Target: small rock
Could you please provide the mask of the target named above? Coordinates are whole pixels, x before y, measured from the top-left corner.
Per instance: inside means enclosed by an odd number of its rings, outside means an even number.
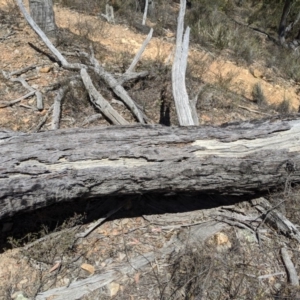
[[[81,268],[84,270],[89,272],[90,274],[94,274],[95,270],[94,266],[85,263],[81,265]]]
[[[221,232],[220,232],[216,234],[215,234],[212,239],[212,243],[216,245],[217,247],[217,251],[224,251],[230,248],[231,248],[232,245],[227,235]]]
[[[126,256],[126,254],[119,252],[118,255],[118,261],[121,261],[119,262],[123,261],[123,260]]]
[[[39,71],[41,73],[49,73],[53,68],[53,66],[44,66],[46,67],[42,67]]]
[[[109,293],[111,297],[115,296],[115,294],[116,296],[120,288],[120,285],[117,283],[113,282],[109,284],[108,287]]]
[[[215,233],[214,239],[217,245],[221,245],[226,244],[229,242],[229,239],[227,235],[221,232],[216,234]]]
[[[263,73],[257,69],[253,69],[252,71],[252,75],[256,78],[262,78],[263,77]]]

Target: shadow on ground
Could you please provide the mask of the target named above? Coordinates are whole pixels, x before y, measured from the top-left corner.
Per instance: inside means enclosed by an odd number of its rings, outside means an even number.
[[[158,194],[137,195],[117,197],[106,197],[90,200],[81,199],[63,203],[56,203],[51,206],[14,216],[0,221],[0,253],[12,247],[8,239],[18,240],[22,245],[35,239],[40,237],[41,229],[47,228],[47,232],[51,233],[59,228],[67,222],[73,226],[81,224],[86,224],[103,217],[118,206],[125,202],[123,207],[109,218],[106,220],[112,220],[122,218],[132,218],[147,215],[185,212],[204,209],[208,209],[225,205],[231,205],[248,199],[244,197],[233,197],[198,194],[180,194],[167,196]]]

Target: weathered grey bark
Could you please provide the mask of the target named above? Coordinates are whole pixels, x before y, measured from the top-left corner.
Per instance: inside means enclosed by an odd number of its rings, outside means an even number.
[[[56,34],[56,29],[55,18],[53,8],[53,1],[51,0],[29,0],[29,3],[30,13],[32,17],[35,22],[41,29],[52,41],[52,42],[56,42],[57,37]]]
[[[298,119],[282,120],[267,120],[224,125],[220,127],[166,127],[149,125],[108,127],[102,128],[61,130],[29,134],[0,131],[0,219],[18,212],[35,209],[62,201],[70,201],[81,196],[86,199],[107,195],[119,195],[149,193],[198,192],[227,195],[252,195],[270,190],[289,180],[300,183],[300,120],[298,115]]]

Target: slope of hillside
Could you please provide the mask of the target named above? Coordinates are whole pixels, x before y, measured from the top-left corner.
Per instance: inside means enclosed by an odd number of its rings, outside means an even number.
[[[284,213],[294,222],[298,222],[299,187],[290,185],[288,180],[283,192],[280,186],[277,193],[268,196],[274,207],[264,214],[258,208],[262,200],[232,199],[207,195],[149,195],[99,199],[86,203],[85,199],[50,207],[0,222],[0,299],[73,299],[68,292],[73,289],[77,299],[270,299],[282,297],[297,299],[298,287],[287,285],[288,277],[279,250],[286,246],[299,274],[299,241],[288,231],[284,234],[267,222],[268,212]],[[235,57],[228,47],[219,51],[191,40],[187,74],[187,85],[190,98],[198,97],[197,109],[201,125],[208,124],[218,125],[227,122],[259,118],[298,111],[300,105],[299,82],[289,79],[275,66],[266,66],[263,57],[249,63]],[[60,67],[46,47],[26,22],[12,0],[0,0],[0,128],[28,132],[51,129],[51,108],[60,83],[77,74]],[[125,72],[146,36],[134,28],[134,18],[141,19],[141,13],[116,14],[116,24],[108,24],[100,15],[100,7],[92,15],[74,8],[79,1],[74,1],[72,9],[64,5],[69,1],[62,1],[54,7],[59,32],[57,47],[71,62],[80,62],[78,51],[90,52],[90,44],[102,66],[117,77]],[[137,71],[149,71],[149,76],[124,84],[125,89],[142,108],[152,123],[178,125],[171,89],[171,70],[175,41],[174,25],[179,6],[173,1],[164,1],[163,8],[169,12],[168,19],[148,20],[148,25],[158,32],[151,40],[137,66]],[[104,126],[112,125],[93,107],[81,82],[77,82],[68,92],[62,103],[61,128]],[[31,67],[21,75],[33,88],[43,93],[44,109],[37,110],[34,95],[11,103],[29,92],[20,82],[10,80],[3,75]],[[117,111],[130,123],[137,123],[126,107],[102,81],[97,79],[95,86]],[[258,35],[262,47],[270,42],[265,35]],[[168,107],[170,114],[169,120],[164,120],[162,111]]]

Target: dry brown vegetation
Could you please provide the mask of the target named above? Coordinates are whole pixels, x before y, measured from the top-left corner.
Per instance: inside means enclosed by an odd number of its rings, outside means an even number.
[[[87,202],[82,199],[1,221],[0,290],[0,299],[33,299],[43,292],[101,274],[113,279],[79,298],[84,300],[99,299],[291,299],[300,298],[299,287],[291,286],[279,251],[285,244],[299,275],[300,243],[269,226],[248,199],[233,199],[203,195],[146,195],[121,198],[99,199]],[[299,91],[299,54],[282,48],[274,42],[280,7],[262,9],[260,1],[244,1],[194,0],[192,9],[187,11],[186,22],[192,29],[190,54],[187,76],[187,86],[190,97],[198,97],[197,109],[201,124],[213,124],[257,118],[269,115],[297,112],[300,104]],[[70,62],[77,62],[81,59],[75,55],[77,50],[89,52],[89,45],[93,46],[96,57],[110,73],[119,75],[126,70],[145,36],[136,29],[134,23],[141,20],[142,14],[135,11],[135,1],[114,1],[116,25],[107,24],[99,15],[104,11],[105,1],[95,0],[89,2],[61,0],[54,3],[59,30],[58,49],[62,52],[74,53],[67,57]],[[43,111],[34,109],[35,102],[33,98],[26,99],[17,104],[0,109],[0,127],[26,132],[30,132],[48,112],[56,92],[47,88],[71,77],[73,72],[64,70],[50,59],[50,53],[26,23],[12,0],[0,0],[0,70],[11,72],[33,64],[37,67],[27,72],[26,77],[32,85],[39,86],[45,97]],[[155,14],[148,19],[148,26],[154,27],[155,34],[136,70],[146,70],[150,72],[146,78],[127,82],[124,86],[153,122],[168,125],[178,125],[173,101],[171,83],[171,60],[178,7],[174,1],[158,1]],[[71,86],[63,101],[61,128],[100,126],[110,125],[106,119],[98,117],[87,123],[89,116],[100,113],[91,105],[83,84]],[[288,182],[285,186],[266,196],[272,205],[295,224],[299,223],[300,187]],[[118,112],[130,122],[136,122],[124,105],[101,80],[95,80],[96,87]],[[0,73],[0,101],[12,101],[27,92],[20,84],[10,82]],[[94,221],[102,218],[121,203],[123,207],[84,238],[77,238]],[[225,211],[251,217],[256,221],[235,222],[216,218]],[[136,257],[146,257],[149,261],[141,268],[133,267]],[[130,266],[126,272],[109,273]],[[48,119],[42,130],[49,130]],[[51,67],[48,72],[43,72],[43,67]],[[259,226],[259,239],[256,230]]]

